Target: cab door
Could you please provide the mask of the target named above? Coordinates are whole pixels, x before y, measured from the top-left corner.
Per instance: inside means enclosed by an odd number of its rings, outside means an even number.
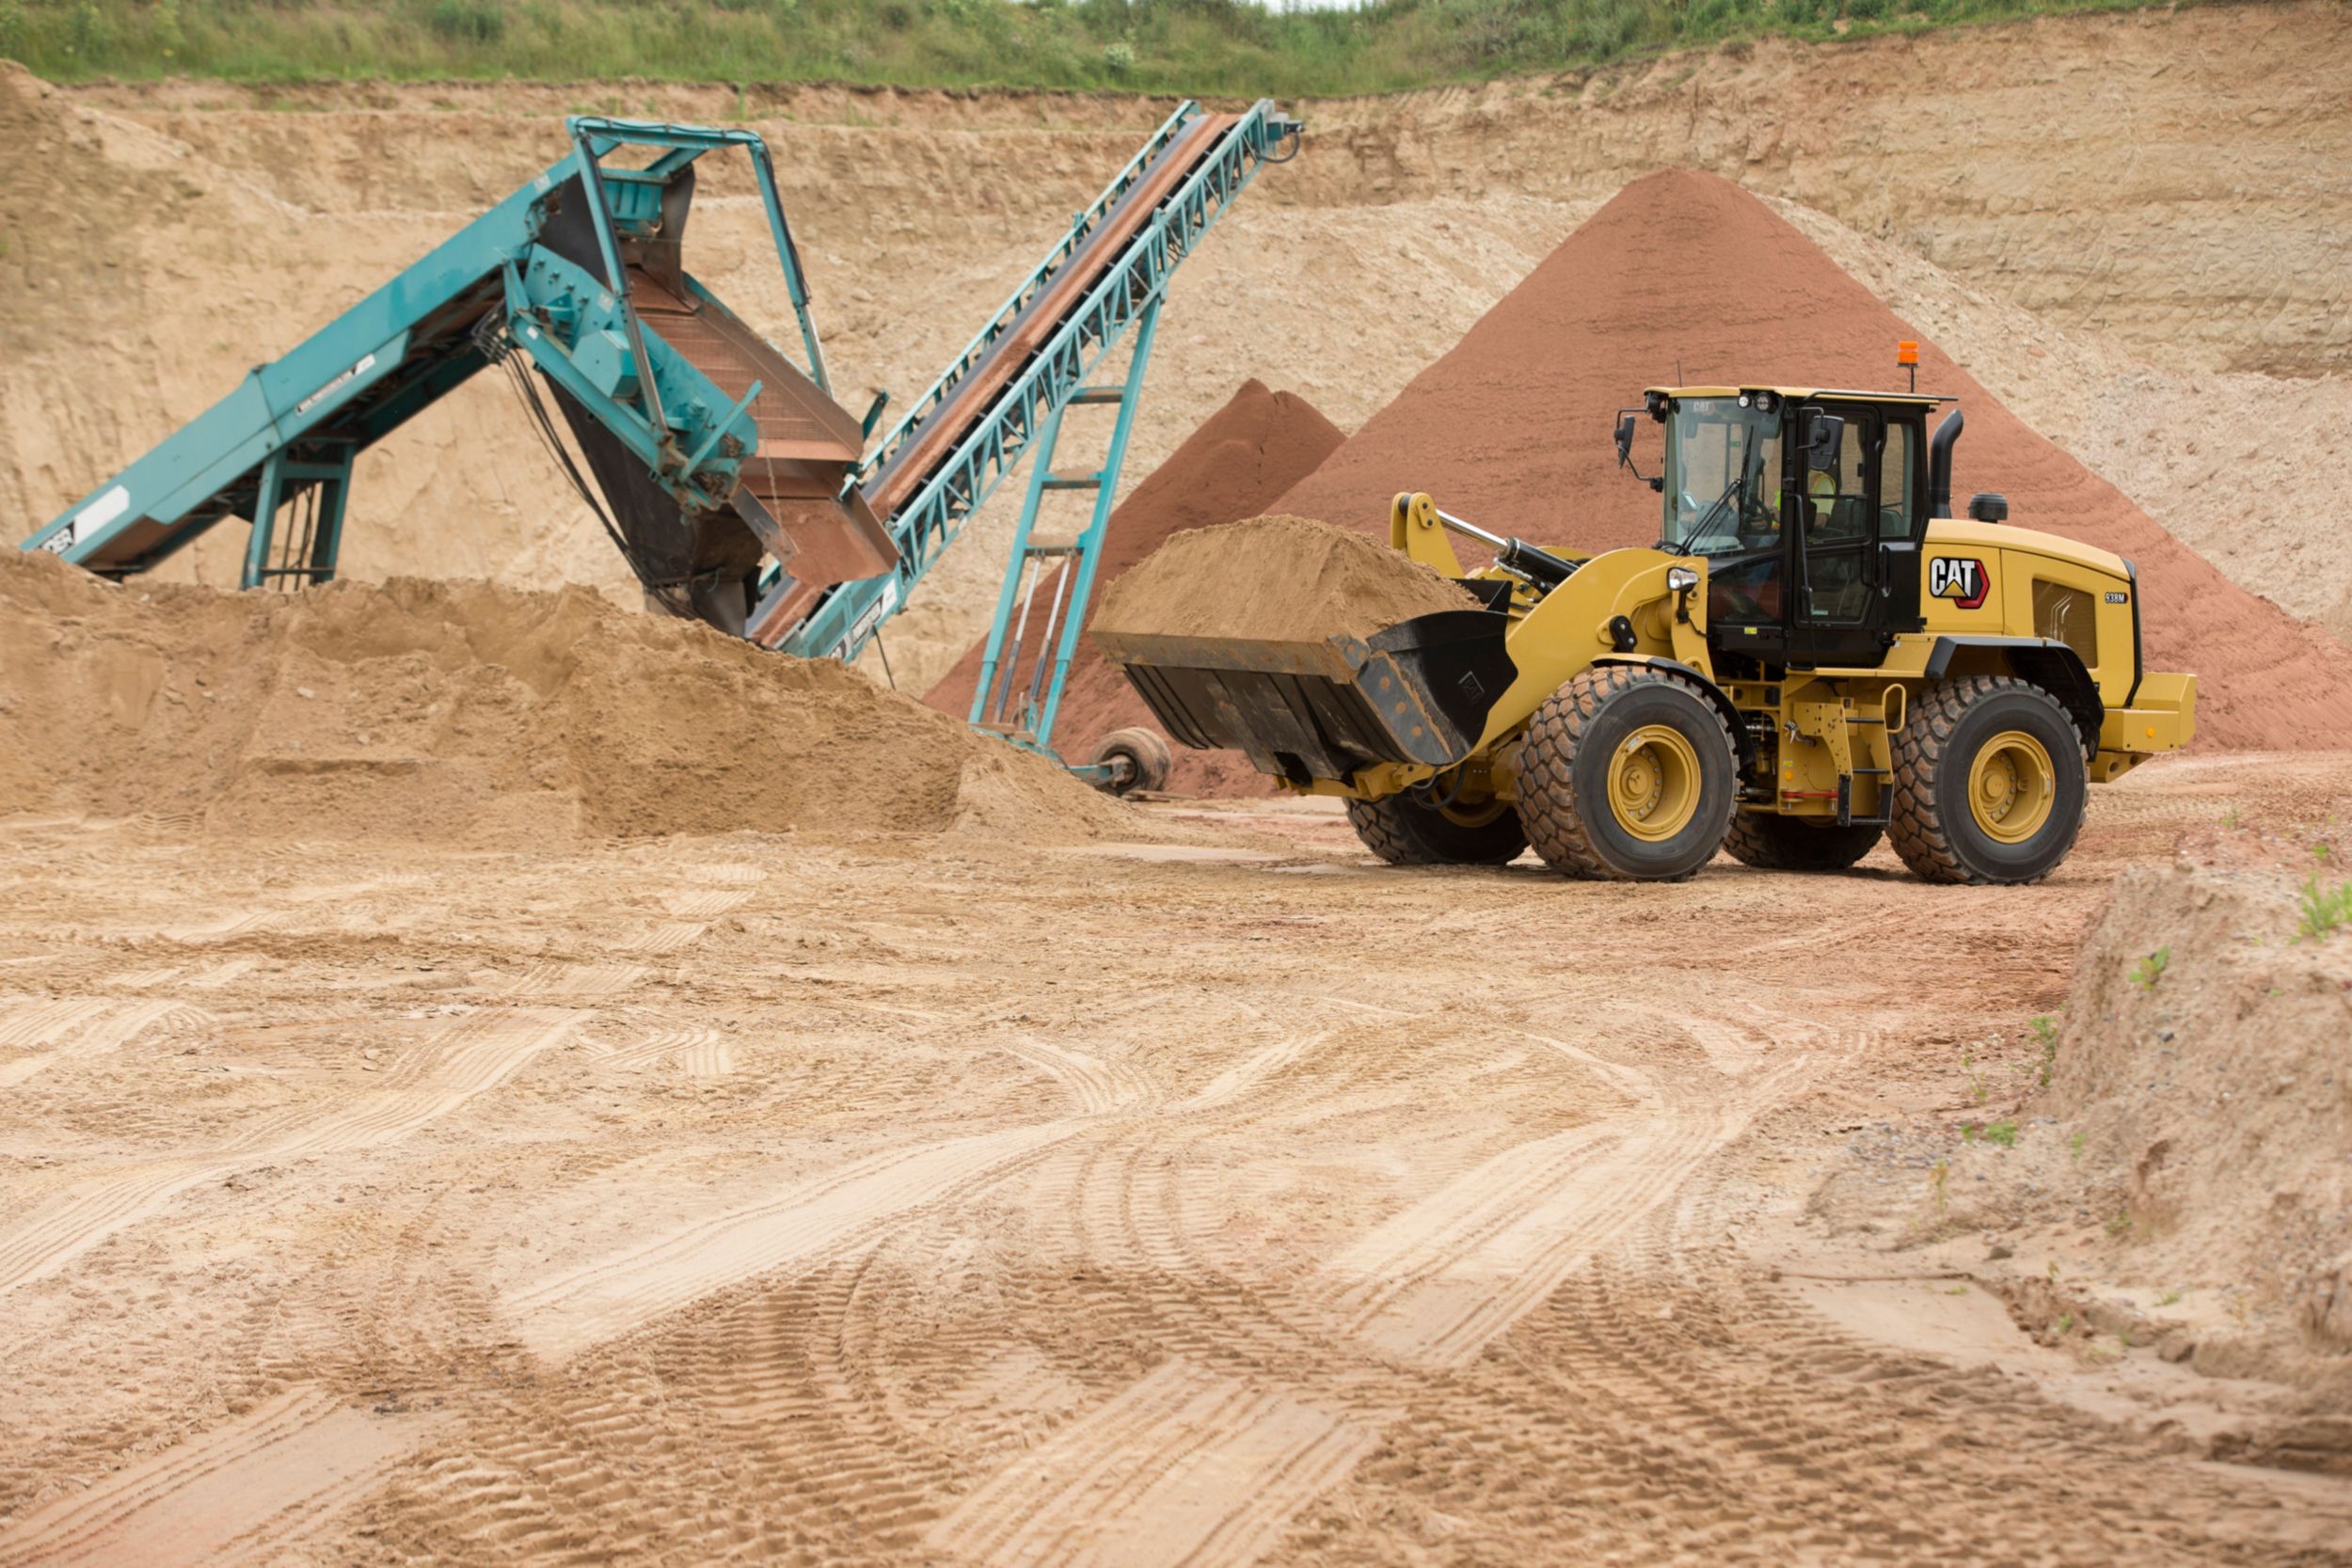
[[[1888,599],[1883,579],[1888,564],[1882,550],[1881,466],[1889,433],[1883,412],[1867,404],[1815,402],[1803,408],[1796,446],[1797,473],[1788,507],[1792,542],[1789,663],[1803,667],[1828,665],[1877,666],[1888,646]],[[1843,423],[1827,446],[1819,439],[1825,414]]]

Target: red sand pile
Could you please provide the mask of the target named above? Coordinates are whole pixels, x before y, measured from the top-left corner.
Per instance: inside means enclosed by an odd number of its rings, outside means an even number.
[[[1396,490],[1428,490],[1449,510],[1497,531],[1587,550],[1652,543],[1660,529],[1658,498],[1614,467],[1612,419],[1647,385],[1734,383],[1899,388],[1895,343],[1922,336],[1753,196],[1715,176],[1673,169],[1630,183],[1301,484],[1270,507],[1380,532]],[[1918,386],[1958,397],[1968,422],[1956,452],[1954,496],[2002,491],[2015,524],[2078,539],[2134,559],[2142,578],[2150,666],[2200,674],[2200,743],[2248,749],[2328,748],[2352,743],[2352,649],[2228,580],[2107,484],[2007,411],[1985,387],[1923,341]],[[2257,431],[2224,437],[2248,450],[2248,483],[2262,483]],[[1657,431],[1644,420],[1636,451],[1655,467]],[[1982,366],[1997,388],[2001,369]]]
[[[1272,391],[1253,378],[1114,510],[1097,576],[1099,607],[1103,590],[1179,531],[1255,517],[1342,446],[1342,434],[1301,397]],[[1123,675],[1082,635],[1070,672],[1052,739],[1064,756],[1083,761],[1111,730],[1136,725],[1159,726]],[[1177,749],[1169,787],[1175,793],[1215,798],[1270,794],[1272,785],[1237,753]],[[924,697],[928,705],[961,719],[969,712],[985,641],[976,641],[953,670]]]

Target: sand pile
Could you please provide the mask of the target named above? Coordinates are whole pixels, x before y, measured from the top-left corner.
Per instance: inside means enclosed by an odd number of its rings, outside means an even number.
[[[822,833],[926,832],[974,820],[996,832],[1029,826],[1083,834],[1123,812],[1041,760],[1019,756],[836,664],[783,659],[697,626],[620,611],[585,588],[534,594],[483,583],[335,583],[296,595],[221,593],[185,585],[109,585],[49,556],[0,553],[0,810],[69,811],[104,816],[148,814],[215,831],[295,837],[532,838],[798,829]]]
[[[2203,1308],[2216,1312],[2241,1294],[2240,1331],[2259,1313],[2272,1338],[2341,1358],[2352,1354],[2352,929],[2321,930],[2303,922],[2305,890],[2323,893],[2344,882],[2303,847],[2261,842],[2244,832],[2211,834],[2169,865],[2128,869],[2082,952],[2058,1036],[2048,1091],[2028,1108],[2056,1118],[2069,1136],[2072,1181],[2057,1191],[2099,1217],[2110,1265],[2127,1282],[2206,1298]],[[2250,1347],[2216,1326],[2202,1337],[2217,1371]]]
[[[1097,582],[1104,589],[1177,532],[1256,516],[1337,449],[1343,434],[1304,399],[1251,379],[1130,493],[1110,516]],[[1131,725],[1159,726],[1121,672],[1083,636],[1072,661],[1053,738],[1065,757],[1085,759],[1105,733]],[[1236,754],[1177,749],[1169,787],[1173,793],[1219,797],[1269,794],[1272,784]],[[929,705],[960,719],[968,714],[985,644],[983,636],[924,698]],[[1041,596],[1052,594],[1051,581],[1040,587]],[[1099,610],[1104,594],[1099,589],[1091,610]]]
[[[1901,386],[1892,359],[1898,340],[1920,336],[1761,201],[1718,177],[1674,169],[1630,183],[1279,505],[1376,533],[1394,491],[1427,489],[1449,510],[1499,531],[1587,550],[1650,543],[1658,534],[1657,498],[1614,467],[1611,420],[1646,384],[1734,382],[1874,387]],[[2147,657],[2153,667],[2199,673],[2201,742],[2245,748],[2338,747],[2352,734],[2352,650],[2235,585],[2157,526],[2124,496],[2024,424],[1931,343],[1922,342],[1919,386],[1958,396],[1968,421],[1955,458],[1955,496],[1997,489],[2008,497],[2014,524],[2073,537],[2133,558],[2144,583]],[[1654,468],[1657,431],[1645,423],[1637,451]]]
[[[2305,921],[2306,899],[2344,882],[2311,847],[2240,827],[2193,832],[2169,862],[2125,868],[2078,951],[2063,1010],[2026,1030],[2016,1048],[1979,1035],[1965,1056],[1977,1092],[1957,1119],[1870,1134],[1814,1198],[1813,1211],[1842,1232],[1884,1234],[1921,1269],[1965,1268],[2006,1299],[2013,1317],[2039,1338],[2102,1357],[2137,1344],[2217,1377],[2265,1377],[2352,1398],[2352,926],[2328,930]],[[2352,1473],[2352,1423],[2328,1430],[2293,1422],[2264,1438],[2270,1461]]]
[[[1097,629],[1121,633],[1289,641],[1365,637],[1418,614],[1479,608],[1473,595],[1417,562],[1345,528],[1294,515],[1277,515],[1177,534],[1110,587],[1093,618]]]

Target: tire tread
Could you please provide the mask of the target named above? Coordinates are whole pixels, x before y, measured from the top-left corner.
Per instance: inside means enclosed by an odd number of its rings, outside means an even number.
[[[1942,774],[1955,731],[1973,706],[2007,691],[2025,693],[2047,705],[2070,734],[2077,733],[2075,723],[2061,704],[2042,688],[2010,676],[1973,675],[1941,681],[1926,689],[1892,742],[1895,793],[1888,837],[1899,857],[1920,879],[1937,883],[1988,885],[2003,880],[1971,869],[1962,861],[1944,824],[1948,802],[1943,799]],[[2038,874],[2010,880],[2024,885],[2044,879],[2063,862],[2064,855]]]
[[[1715,708],[1689,682],[1644,666],[1600,665],[1573,677],[1537,708],[1518,751],[1519,814],[1532,845],[1549,866],[1565,875],[1589,880],[1634,880],[1634,877],[1609,864],[1600,855],[1577,802],[1571,771],[1577,752],[1605,706],[1614,698],[1644,683],[1670,684],[1693,694],[1713,721],[1726,753],[1737,759],[1730,730]],[[1683,881],[1695,875],[1694,868],[1656,880]],[[1728,792],[1726,810],[1736,816],[1737,787]]]

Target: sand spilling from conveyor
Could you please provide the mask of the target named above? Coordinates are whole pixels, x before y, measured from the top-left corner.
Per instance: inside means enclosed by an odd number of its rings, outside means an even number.
[[[843,833],[938,832],[976,818],[993,832],[1080,834],[1116,820],[1123,811],[1040,759],[1018,754],[834,662],[786,659],[697,625],[620,611],[586,589],[535,594],[483,583],[335,583],[292,595],[103,582],[46,554],[0,556],[0,810],[153,816],[219,832],[300,838],[386,837],[494,841],[757,830]]]
[[[1417,562],[1343,527],[1294,515],[1277,515],[1177,534],[1110,587],[1094,619],[1098,630],[1123,634],[1281,641],[1367,637],[1405,620],[1443,610],[1479,609],[1475,596]]]
[[[1921,337],[1756,198],[1714,176],[1674,169],[1633,182],[1280,503],[1283,509],[1381,531],[1390,498],[1400,489],[1428,490],[1450,511],[1499,531],[1588,551],[1651,543],[1660,529],[1657,498],[1617,469],[1609,433],[1613,416],[1646,386],[1680,382],[1880,388],[1903,385],[1892,362],[1897,341]],[[1919,388],[1958,397],[1968,422],[1956,452],[1954,493],[2004,492],[2014,524],[2080,540],[2133,559],[2141,576],[2148,667],[2198,673],[2201,743],[2270,750],[2342,745],[2352,733],[2352,649],[2230,581],[2101,479],[2026,426],[1932,343],[1922,341]],[[1655,462],[1656,434],[1645,425],[1636,452]]]
[[[1098,584],[1112,583],[1178,532],[1257,516],[1338,448],[1343,435],[1300,395],[1271,390],[1255,379],[1247,382],[1114,510],[1107,525],[1098,566]],[[1123,727],[1159,724],[1120,671],[1084,635],[1073,652],[1052,736],[1065,757],[1089,758],[1104,735]],[[1171,793],[1225,797],[1271,793],[1272,784],[1236,753],[1178,748],[1168,784]],[[985,647],[985,636],[972,642],[951,672],[924,697],[929,705],[961,719],[969,713]],[[1037,604],[1056,603],[1057,579],[1049,577],[1035,587]],[[1088,618],[1103,600],[1098,591]]]

